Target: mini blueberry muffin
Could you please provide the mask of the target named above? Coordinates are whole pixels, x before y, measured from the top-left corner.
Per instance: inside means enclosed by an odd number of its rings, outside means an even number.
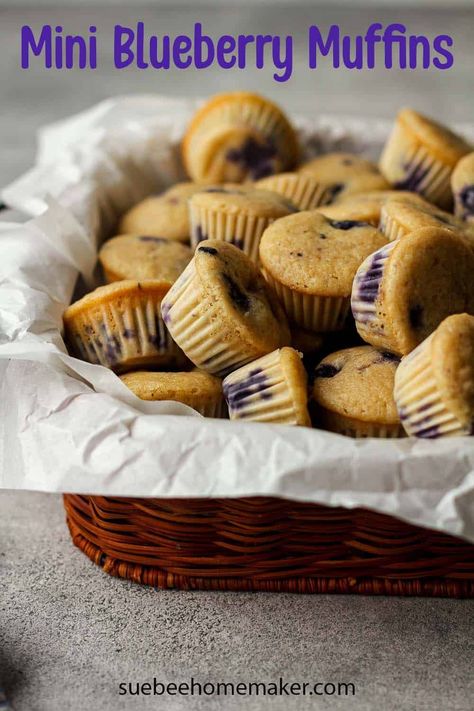
[[[398,358],[389,353],[378,351],[370,346],[361,346],[338,351],[324,358],[314,371],[314,379],[311,396],[311,404],[315,426],[345,435],[358,438],[364,437],[395,438],[404,436],[403,430],[393,396],[395,374],[399,363]]]
[[[142,280],[155,279],[172,284],[186,267],[192,257],[192,250],[185,245],[175,241],[153,236],[123,235],[108,240],[102,247],[99,253],[99,260],[102,266],[105,278],[108,283],[116,281],[131,279]]]
[[[223,396],[222,381],[218,378],[202,371],[194,370],[190,372],[154,372],[144,371],[127,373],[121,377],[122,382],[140,399],[150,401],[174,401],[182,403],[191,407],[206,417],[217,418],[223,418],[227,416],[227,408]]]
[[[391,242],[368,257],[358,270],[354,281],[352,295],[352,311],[359,334],[363,340],[378,348],[405,356],[434,331],[441,322],[449,315],[463,312],[474,313],[474,253],[462,236],[444,228],[424,228],[411,233],[402,239]]]
[[[386,143],[380,161],[380,169],[383,174],[396,188],[420,193],[428,200],[445,209],[449,208],[452,203],[450,180],[453,169],[461,158],[472,150],[468,143],[444,126],[410,109],[403,109],[398,115],[392,132]]]
[[[299,153],[297,138],[294,130],[285,115],[276,105],[259,95],[238,91],[215,96],[196,112],[186,132],[182,146],[183,161],[188,174],[194,181],[210,184],[227,182],[238,183],[248,180],[255,180],[290,169],[296,164]]]
[[[436,330],[409,355],[403,358],[396,375],[394,393],[401,420],[408,435],[423,438],[433,438],[457,435],[474,435],[474,316],[464,313],[450,316],[443,321]]]
[[[474,152],[471,152],[460,160],[455,167],[451,177],[451,187],[454,198],[455,214],[459,219],[470,222],[474,222]]]
[[[387,200],[383,206],[381,212],[380,228],[390,241],[401,238],[412,232],[425,227],[443,227],[462,234],[474,245],[474,229],[469,230],[464,223],[453,215],[438,208],[434,205],[425,201],[419,204],[402,202],[397,199]]]
[[[336,221],[328,219],[317,211],[308,211],[282,218],[269,226],[262,236],[260,247],[260,258],[264,275],[281,302],[291,323],[302,328],[322,333],[343,329],[349,309],[352,281],[359,265],[368,255],[386,243],[386,238],[372,226],[365,223],[350,220]]]
[[[391,189],[390,185],[380,172],[377,166],[372,162],[354,154],[346,153],[329,153],[302,165],[297,172],[301,174],[311,176],[327,189],[329,196],[326,201],[330,202],[351,195],[364,192]]]
[[[311,210],[325,204],[331,200],[332,196],[331,190],[329,190],[310,174],[301,174],[294,172],[286,172],[259,180],[255,184],[258,188],[272,191],[281,195],[287,199],[300,210]]]
[[[228,405],[230,419],[283,424],[312,426],[307,408],[307,376],[299,355],[293,348],[285,347],[266,355],[259,359],[244,366],[226,377],[223,383],[224,395]]]
[[[257,189],[252,186],[227,184],[206,189],[193,195],[189,203],[191,226],[191,240],[193,247],[205,239],[224,240],[243,250],[254,262],[258,262],[258,250],[261,237],[267,226],[276,219],[296,212],[297,208],[286,199],[274,192]]]
[[[188,242],[190,237],[190,228],[188,206],[188,201],[191,196],[203,187],[194,183],[180,183],[159,195],[150,196],[134,206],[124,214],[119,222],[117,233],[124,234],[147,235],[182,242]]]
[[[223,375],[290,342],[290,333],[283,310],[257,269],[247,255],[235,246],[223,241],[209,240],[199,244],[191,262],[163,299],[162,308],[163,318],[174,340],[197,367],[214,374]]]
[[[394,199],[412,204],[429,204],[422,198],[415,193],[405,191],[385,190],[381,190],[347,196],[335,201],[330,205],[319,207],[318,211],[332,219],[339,220],[348,219],[367,222],[375,227],[379,227],[382,208],[388,200]]]
[[[72,354],[88,362],[105,366],[119,372],[149,366],[159,367],[171,364],[182,356],[168,333],[161,316],[160,306],[163,298],[170,287],[169,283],[156,280],[137,281],[127,280],[112,283],[98,288],[67,308],[63,316],[66,339]]]

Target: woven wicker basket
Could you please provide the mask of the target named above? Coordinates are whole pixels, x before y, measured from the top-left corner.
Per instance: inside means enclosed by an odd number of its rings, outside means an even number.
[[[348,509],[293,502],[275,498],[201,499],[139,499],[73,495],[65,495],[64,501],[73,542],[92,560],[110,574],[160,588],[262,591],[312,593],[347,593],[465,597],[474,597],[474,546],[457,538],[407,524],[389,516],[362,509]]]

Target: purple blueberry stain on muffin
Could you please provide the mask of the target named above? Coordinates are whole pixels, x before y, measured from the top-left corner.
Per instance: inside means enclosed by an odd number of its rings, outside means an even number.
[[[314,378],[331,378],[335,376],[339,373],[341,369],[334,365],[327,363],[322,363],[314,370]]]
[[[464,214],[465,217],[469,216],[474,215],[474,185],[467,185],[459,192],[459,200],[465,211]]]
[[[369,223],[361,221],[353,220],[335,220],[329,219],[328,221],[333,228],[345,231],[358,227],[366,227],[370,226]]]
[[[198,251],[206,254],[213,255],[213,256],[218,255],[218,250],[212,247],[204,246],[198,247]]]
[[[250,309],[251,302],[247,294],[245,294],[237,284],[230,276],[226,274],[222,274],[222,278],[226,286],[229,297],[234,305],[242,312],[247,313]]]
[[[246,399],[253,397],[258,394],[260,399],[266,400],[271,398],[271,394],[267,390],[270,384],[268,379],[261,368],[253,368],[245,378],[234,383],[224,383],[223,388],[224,396],[231,411],[234,412],[242,411],[247,405]]]
[[[414,432],[414,435],[419,438],[427,439],[431,439],[436,438],[440,435],[440,431],[438,426],[432,424],[427,426],[417,427]]]
[[[245,191],[234,188],[215,187],[211,187],[203,190],[202,192],[207,193],[215,194],[236,195],[244,195]]]
[[[396,355],[387,351],[383,351],[382,353],[381,351],[379,358],[377,358],[376,362],[378,363],[389,362],[397,363],[397,365],[400,361],[400,357]]]
[[[171,321],[171,311],[173,304],[172,304],[167,301],[166,301],[162,303],[161,310],[162,317],[165,324],[169,324]]]
[[[258,142],[250,136],[239,148],[230,149],[227,153],[227,160],[238,165],[244,169],[252,179],[256,180],[275,174],[275,160],[277,153],[276,149],[272,142],[268,141],[264,143]]]
[[[328,204],[332,203],[340,193],[344,190],[345,186],[345,184],[341,183],[337,183],[332,185],[328,188]]]
[[[231,245],[232,244],[241,250],[243,250],[244,246],[244,240],[236,237],[233,237],[230,241]]]
[[[122,334],[124,338],[129,340],[134,339],[135,339],[137,335],[135,330],[131,328],[125,328]]]
[[[356,276],[356,298],[363,302],[372,303],[376,301],[379,292],[380,284],[383,273],[383,263],[385,259],[385,254],[380,254],[380,252],[375,252],[371,259],[369,265],[364,272]]]
[[[143,242],[161,243],[169,241],[162,237],[161,237],[145,235],[146,236],[139,236],[139,240]]]
[[[405,173],[405,177],[394,185],[395,189],[411,191],[412,192],[420,192],[421,189],[430,171],[430,167],[423,167],[423,165],[414,165],[410,163],[403,164],[403,169]]]
[[[104,353],[108,361],[112,364],[116,363],[120,358],[122,354],[122,347],[120,342],[115,335],[107,334],[105,341]]]

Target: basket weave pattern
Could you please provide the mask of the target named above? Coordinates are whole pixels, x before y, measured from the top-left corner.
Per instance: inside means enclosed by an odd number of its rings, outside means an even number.
[[[353,593],[466,597],[474,597],[474,546],[457,538],[404,523],[392,517],[363,509],[344,509],[263,497],[231,499],[139,499],[73,495],[65,495],[64,500],[69,528],[75,544],[107,573],[160,588],[282,591],[306,593]]]

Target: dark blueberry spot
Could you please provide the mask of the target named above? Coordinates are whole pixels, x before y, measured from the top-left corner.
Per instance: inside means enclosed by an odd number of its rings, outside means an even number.
[[[415,435],[420,438],[425,438],[430,439],[438,437],[440,433],[437,425],[431,425],[431,426],[416,430]]]
[[[321,233],[319,234],[319,238],[324,240],[324,238],[325,240],[327,236],[325,234]]]
[[[394,184],[395,189],[405,190],[415,192],[419,192],[425,179],[431,168],[425,168],[420,165],[404,164],[403,167],[406,173],[406,177]]]
[[[170,313],[172,306],[173,305],[166,302],[164,302],[161,307],[162,317],[165,324],[166,324],[170,323],[171,319]]]
[[[342,165],[347,166],[353,165],[353,159],[346,158],[342,160]]]
[[[468,185],[463,188],[460,193],[460,199],[461,203],[466,210],[466,214],[470,215],[474,214],[474,185]]]
[[[115,363],[119,359],[122,353],[122,348],[117,336],[107,335],[105,342],[105,354],[110,363]]]
[[[91,325],[87,324],[86,324],[84,328],[85,333],[88,335],[92,335],[94,331],[93,327]]]
[[[140,235],[139,240],[145,242],[154,242],[159,243],[168,242],[165,238],[153,236],[141,236]]]
[[[408,417],[408,415],[405,408],[403,407],[399,407],[398,409],[398,413],[401,421],[407,421]]]
[[[346,231],[356,227],[365,227],[370,224],[362,221],[350,220],[340,220],[342,221],[328,219],[330,224],[334,228]]]
[[[383,351],[380,355],[381,357],[381,362],[386,361],[399,363],[400,362],[400,358],[396,355],[387,351]]]
[[[203,190],[202,192],[209,193],[223,194],[232,195],[240,195],[245,194],[244,191],[238,189],[234,189],[219,187],[211,187]]]
[[[250,308],[250,299],[240,288],[231,277],[226,274],[223,274],[222,277],[227,287],[230,298],[237,308],[244,312],[248,312]]]
[[[136,338],[136,333],[134,329],[125,328],[123,332],[123,337],[127,339],[131,339]]]
[[[337,196],[341,193],[345,186],[343,183],[338,183],[340,184],[335,184],[331,186],[328,190],[330,196],[329,203],[333,202]]]
[[[200,252],[203,252],[207,254],[216,255],[218,254],[218,250],[212,247],[202,246],[198,248],[199,253]]]
[[[377,298],[381,280],[383,273],[383,265],[384,255],[379,254],[376,252],[373,256],[370,264],[367,270],[361,275],[356,277],[357,281],[357,291],[356,289],[357,298],[362,301],[367,303],[371,303],[375,302]]]
[[[230,409],[235,411],[240,410],[246,407],[246,399],[260,392],[260,399],[271,399],[271,394],[265,391],[269,384],[268,379],[260,368],[255,368],[249,372],[246,378],[235,383],[224,383],[223,389],[224,395]]]
[[[161,341],[159,333],[155,334],[149,334],[148,339],[149,343],[154,346],[158,348],[161,344]]]
[[[238,248],[242,250],[243,250],[244,245],[244,241],[243,239],[235,238],[235,237],[230,240],[230,243],[234,245]]]
[[[297,252],[297,256],[299,257],[303,257],[303,253],[301,252]]]
[[[275,146],[269,141],[266,143],[260,143],[251,137],[249,137],[240,148],[230,149],[227,154],[227,159],[231,162],[235,163],[246,169],[250,177],[256,180],[271,175],[275,172],[274,160],[277,154]]]
[[[421,328],[423,325],[423,307],[420,305],[416,305],[409,308],[409,321],[412,328],[416,330]]]
[[[325,363],[321,363],[315,370],[314,375],[316,379],[316,377],[325,378],[331,378],[337,375],[341,370],[335,366],[331,364]]]

